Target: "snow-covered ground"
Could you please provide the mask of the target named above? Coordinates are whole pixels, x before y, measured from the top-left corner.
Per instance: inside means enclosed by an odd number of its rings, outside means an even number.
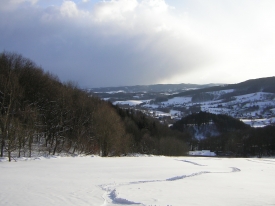
[[[224,94],[226,94],[234,92],[234,89],[230,89],[226,90],[220,90],[211,92],[207,92],[207,93],[215,95],[216,97],[217,98]]]
[[[209,100],[197,102],[193,102],[191,96],[174,97],[170,95],[167,95],[168,100],[166,101],[158,102],[153,99],[142,100],[138,98],[140,96],[133,96],[136,100],[122,100],[113,102],[114,105],[122,105],[131,107],[136,109],[137,108],[146,113],[149,114],[155,118],[159,118],[161,116],[169,117],[177,120],[195,112],[202,111],[211,113],[216,114],[223,114],[231,116],[238,119],[245,119],[245,123],[253,127],[263,127],[274,123],[272,118],[275,118],[275,96],[273,93],[259,92],[251,93],[243,95],[235,96],[229,96],[225,99],[222,95],[233,93],[235,89],[229,89],[227,90],[222,90],[210,92],[205,92],[214,95],[213,100]],[[248,119],[253,119],[253,121],[248,121]],[[167,113],[158,111],[166,111]]]
[[[259,119],[240,119],[240,120],[249,125],[252,127],[263,127],[268,125],[272,125],[275,124],[275,117],[271,118]]]
[[[0,162],[0,181],[1,185],[0,200],[0,205],[11,206],[17,205],[24,206],[37,205],[41,206],[56,205],[108,206],[117,205],[154,205],[158,206],[207,205],[275,205],[275,186],[274,182],[275,174],[275,159],[240,158],[236,159],[207,157],[159,157],[155,156],[108,158],[103,158],[95,156],[87,156],[85,157],[66,157],[45,159],[41,158],[29,161],[5,162]]]
[[[141,101],[137,100],[128,100],[126,101],[116,101],[112,103],[115,105],[125,105],[134,106],[139,105],[143,103],[148,103],[152,100],[139,100]]]
[[[167,100],[169,101],[162,102],[160,103],[167,106],[170,105],[174,105],[179,104],[181,105],[185,103],[190,103],[192,99],[191,97],[174,97],[174,98]]]
[[[128,100],[126,101],[117,101],[112,104],[117,105],[124,105],[135,106],[143,103],[143,101],[133,100]]]

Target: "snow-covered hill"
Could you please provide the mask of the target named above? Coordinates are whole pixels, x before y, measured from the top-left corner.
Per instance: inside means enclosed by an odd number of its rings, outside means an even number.
[[[239,158],[183,157],[165,157],[161,156],[143,157],[102,158],[95,156],[87,156],[85,157],[69,157],[46,159],[38,159],[34,161],[0,162],[0,180],[1,184],[0,205],[11,206],[17,205],[24,206],[31,206],[36,205],[43,206],[78,205],[87,206],[152,205],[162,206],[171,205],[175,206],[184,205],[235,205],[239,206],[254,205],[273,205],[275,201],[274,193],[275,189],[274,179],[275,169],[275,159]]]
[[[134,93],[124,93],[124,96],[111,94],[113,95],[106,99],[110,101],[114,104],[123,107],[137,109],[142,111],[147,114],[166,122],[170,123],[195,112],[204,111],[216,114],[225,114],[237,118],[254,127],[259,127],[272,124],[275,124],[275,77],[271,77],[262,79],[250,80],[238,84],[209,87],[185,91],[179,91],[167,92],[167,90],[157,93],[144,92]]]

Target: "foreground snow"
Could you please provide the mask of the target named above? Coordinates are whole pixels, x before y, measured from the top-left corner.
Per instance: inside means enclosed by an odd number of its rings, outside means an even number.
[[[32,161],[0,162],[0,181],[1,185],[0,200],[0,205],[14,205],[27,206],[36,205],[42,206],[55,205],[87,205],[104,206],[119,205],[153,205],[164,206],[171,205],[175,206],[190,205],[273,205],[275,201],[274,193],[275,189],[274,179],[275,175],[275,159],[259,159],[249,158],[235,159],[204,157],[137,157],[103,158],[92,156],[85,157],[67,157],[44,159],[39,158]]]

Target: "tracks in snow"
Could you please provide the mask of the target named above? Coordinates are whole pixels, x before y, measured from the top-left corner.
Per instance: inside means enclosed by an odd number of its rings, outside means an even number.
[[[100,188],[105,191],[104,195],[102,197],[104,200],[104,204],[103,202],[102,206],[107,206],[109,202],[110,203],[124,205],[139,205],[144,206],[144,204],[136,202],[131,201],[127,199],[119,197],[119,193],[117,190],[119,187],[132,185],[139,184],[153,183],[160,182],[165,182],[178,181],[187,178],[189,178],[201,175],[213,173],[230,173],[241,172],[241,169],[240,169],[236,167],[230,167],[232,170],[228,172],[219,172],[201,171],[187,175],[176,176],[169,178],[161,180],[144,180],[118,184],[111,184],[99,185]],[[175,161],[180,161],[185,163],[192,164],[198,166],[208,166],[206,165],[202,165],[198,163],[192,161],[186,160],[177,160]]]
[[[192,177],[204,174],[210,173],[212,172],[206,171],[200,171],[202,172],[193,173],[189,175],[178,176],[166,179],[165,181],[173,181],[180,180],[186,178]]]
[[[186,160],[177,160],[175,161],[179,161],[192,164],[198,166],[208,166],[206,165],[202,165],[192,161]]]
[[[266,164],[275,165],[275,160],[271,160],[261,159],[257,160],[247,159],[247,161],[254,162],[255,163],[259,163]]]

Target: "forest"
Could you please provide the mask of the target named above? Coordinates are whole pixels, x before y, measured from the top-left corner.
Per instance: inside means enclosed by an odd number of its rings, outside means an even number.
[[[12,158],[25,156],[30,157],[34,155],[54,155],[62,153],[71,154],[97,154],[101,156],[119,156],[131,153],[156,154],[159,155],[184,155],[189,150],[185,142],[191,136],[188,134],[170,130],[167,125],[160,124],[157,120],[148,117],[140,112],[132,110],[124,110],[114,106],[110,102],[103,101],[80,88],[73,82],[61,82],[58,77],[53,74],[46,72],[32,61],[16,53],[2,52],[0,58],[0,157],[8,156],[10,162]]]
[[[123,109],[103,100],[80,88],[73,82],[61,82],[58,77],[53,74],[46,72],[32,61],[16,53],[1,52],[0,57],[0,157],[7,156],[11,160],[16,157],[31,157],[35,155],[49,155],[66,154],[70,155],[83,154],[96,154],[104,157],[109,156],[121,156],[133,153],[174,156],[186,155],[189,150],[199,149],[197,150],[207,149],[215,152],[220,156],[260,156],[275,155],[275,126],[269,126],[262,128],[252,128],[240,121],[226,115],[218,115],[197,111],[175,123],[171,128],[155,119],[146,115],[140,111],[132,109]],[[199,139],[194,136],[194,128],[201,129],[206,127],[211,124],[217,132],[215,136],[209,131],[204,139]]]
[[[275,156],[275,125],[270,125],[265,127],[257,128],[253,128],[247,125],[239,120],[229,116],[220,114],[217,115],[206,112],[198,112],[183,118],[172,125],[172,129],[186,133],[190,133],[191,138],[187,141],[188,145],[199,150],[210,150],[215,152],[219,156],[245,157],[258,156],[256,157],[269,156]],[[210,126],[213,132],[214,128],[217,132],[214,136],[210,131],[204,138],[200,139],[194,137],[194,131],[209,131]]]

